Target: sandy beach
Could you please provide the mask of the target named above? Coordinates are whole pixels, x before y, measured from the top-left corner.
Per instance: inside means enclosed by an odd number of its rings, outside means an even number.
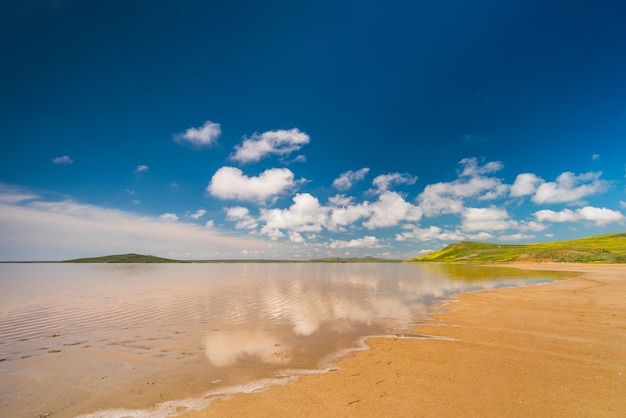
[[[386,417],[404,416],[421,417],[443,416],[490,417],[512,416],[519,417],[558,416],[569,417],[626,417],[626,265],[554,264],[514,264],[515,268],[572,271],[580,272],[571,278],[542,285],[462,294],[441,306],[427,323],[415,329],[415,333],[443,337],[439,339],[369,339],[370,350],[358,352],[338,362],[338,370],[326,374],[305,376],[293,384],[272,387],[256,393],[235,395],[229,399],[215,401],[205,411],[188,413],[186,417],[306,416],[339,417],[357,416]]]

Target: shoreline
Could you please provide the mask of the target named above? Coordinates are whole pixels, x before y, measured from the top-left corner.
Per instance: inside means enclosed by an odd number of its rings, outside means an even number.
[[[181,415],[189,418],[223,416],[258,416],[260,410],[267,416],[501,416],[626,416],[626,315],[626,265],[542,263],[500,263],[484,265],[533,270],[572,271],[580,275],[539,286],[494,289],[487,291],[462,293],[434,308],[429,320],[411,332],[442,338],[420,340],[396,338],[371,338],[366,341],[371,349],[357,352],[337,362],[338,369],[324,374],[303,376],[295,382],[282,386],[272,386],[259,392],[238,394],[228,398],[214,400],[208,408]]]

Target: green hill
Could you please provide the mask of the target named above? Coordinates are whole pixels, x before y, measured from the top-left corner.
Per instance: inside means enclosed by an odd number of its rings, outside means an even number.
[[[495,244],[491,243],[463,241],[449,245],[441,250],[411,259],[406,262],[561,262],[584,263],[626,263],[626,232],[609,234],[564,241],[517,245]]]
[[[83,258],[63,261],[69,263],[180,263],[185,261],[174,260],[148,255],[144,255],[129,253],[130,254],[113,255],[89,258]]]

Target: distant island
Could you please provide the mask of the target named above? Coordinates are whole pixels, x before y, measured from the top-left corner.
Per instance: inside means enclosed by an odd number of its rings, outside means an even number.
[[[580,263],[626,263],[626,232],[621,233],[598,235],[579,239],[562,241],[519,245],[464,241],[449,245],[443,249],[408,260],[406,262],[480,262],[484,263],[497,262],[547,262]]]
[[[126,254],[86,258],[82,258],[63,261],[65,263],[182,263],[186,261],[163,258],[155,256],[131,253]]]

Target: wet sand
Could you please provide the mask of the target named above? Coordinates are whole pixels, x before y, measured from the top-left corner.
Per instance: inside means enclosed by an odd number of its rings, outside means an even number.
[[[250,394],[238,394],[229,399],[216,401],[203,411],[187,413],[186,417],[304,416],[329,417],[462,416],[466,417],[503,416],[527,417],[548,416],[589,417],[626,417],[626,265],[529,264],[511,265],[518,268],[582,272],[572,278],[543,285],[520,288],[510,288],[463,294],[444,304],[431,320],[413,331],[446,338],[423,340],[374,338],[367,341],[372,350],[358,352],[338,362],[338,370],[322,375],[304,376],[295,383]]]

